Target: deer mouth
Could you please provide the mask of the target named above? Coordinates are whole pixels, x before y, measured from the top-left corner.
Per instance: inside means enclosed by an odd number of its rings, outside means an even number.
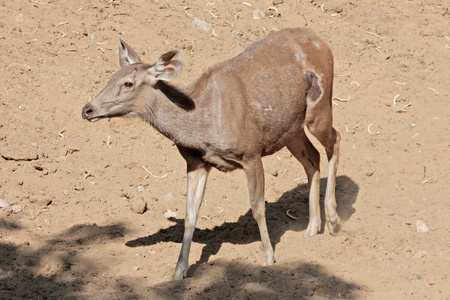
[[[95,122],[103,118],[107,117],[107,115],[96,115],[93,108],[90,104],[86,104],[83,108],[82,111],[82,115],[83,119],[85,119],[91,122]]]
[[[97,117],[88,119],[87,120],[91,122],[95,122],[103,118],[101,117]]]

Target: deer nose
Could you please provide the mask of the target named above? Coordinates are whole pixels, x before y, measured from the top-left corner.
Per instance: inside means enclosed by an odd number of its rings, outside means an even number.
[[[82,111],[82,115],[83,119],[89,119],[90,115],[91,116],[93,112],[92,106],[90,104],[86,104],[83,108]]]

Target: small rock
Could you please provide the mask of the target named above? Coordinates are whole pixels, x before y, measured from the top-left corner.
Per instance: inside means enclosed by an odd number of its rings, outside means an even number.
[[[134,269],[132,270],[136,271],[140,270],[140,267],[138,266],[136,266],[132,268]]]
[[[171,192],[169,193],[164,196],[164,200],[169,200],[173,199],[173,192]]]
[[[264,12],[260,9],[255,9],[257,10],[253,11],[253,19],[256,20],[262,19],[265,18]]]
[[[278,175],[278,170],[276,169],[269,169],[269,174],[273,176],[273,177],[277,177],[279,174]]]
[[[59,163],[66,161],[66,157],[65,156],[61,156],[55,159],[55,161]]]
[[[416,226],[417,232],[420,232],[425,233],[423,232],[428,232],[429,230],[428,226],[426,225],[424,221],[421,220],[417,220],[416,222]]]
[[[274,6],[276,6],[284,3],[284,0],[275,0],[272,2]]]
[[[374,161],[374,157],[373,156],[369,154],[366,154],[362,157],[368,162],[372,162]]]
[[[140,192],[142,192],[146,189],[142,186],[138,186],[138,191]]]
[[[394,112],[399,113],[403,113],[407,112],[406,108],[408,107],[404,104],[397,102],[392,106],[393,113]]]
[[[142,214],[146,212],[147,210],[147,204],[145,200],[141,197],[140,198],[135,200],[131,202],[131,210],[139,214]]]
[[[164,213],[164,217],[168,219],[171,218],[176,218],[177,214],[177,213],[170,210],[168,210]]]
[[[10,204],[3,199],[0,199],[0,208],[4,208],[10,206]]]
[[[340,13],[343,11],[344,7],[348,0],[331,0],[326,3],[325,8],[324,6],[325,11],[331,11],[336,13]]]
[[[212,25],[207,22],[203,20],[198,18],[194,18],[194,20],[190,25],[190,27],[199,29],[204,31],[208,33],[209,32],[211,32],[213,28]]]
[[[428,254],[428,252],[426,251],[420,251],[416,253],[413,257],[413,258],[417,258],[418,259],[422,258]]]
[[[30,195],[29,201],[30,203],[35,204],[40,206],[45,207],[51,204],[52,203],[52,199],[48,198],[50,197],[45,196],[37,195],[39,196],[33,195],[31,197]]]
[[[39,159],[39,156],[36,149],[30,145],[30,146],[21,144],[23,145],[12,145],[1,149],[1,155],[4,159],[8,160],[21,161],[31,161]]]
[[[24,19],[24,18],[23,14],[20,14],[16,16],[15,19],[16,22],[23,23]]]
[[[152,255],[155,255],[156,253],[156,251],[152,249],[150,250],[149,250],[146,252]]]
[[[79,194],[79,193],[78,191],[70,190],[63,190],[64,195],[68,195]]]
[[[44,169],[42,166],[38,165],[35,165],[33,166],[36,170],[41,171],[45,170]]]
[[[22,211],[22,207],[18,205],[13,205],[12,208],[12,212],[16,214]]]

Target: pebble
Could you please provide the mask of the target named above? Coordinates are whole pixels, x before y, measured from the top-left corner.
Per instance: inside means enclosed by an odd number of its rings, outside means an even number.
[[[55,161],[59,163],[66,161],[66,157],[65,156],[61,156],[55,159]]]
[[[194,20],[191,24],[190,26],[193,28],[196,28],[204,31],[208,33],[209,32],[211,32],[213,28],[212,25],[207,22],[203,20],[198,18],[194,18]]]
[[[63,190],[64,195],[68,195],[79,194],[79,193],[78,191],[70,190]]]
[[[12,212],[16,214],[22,211],[22,207],[18,205],[13,205],[12,208]]]
[[[169,200],[173,199],[173,192],[171,192],[169,193],[164,196],[164,200]]]
[[[429,229],[427,225],[426,225],[424,221],[420,220],[417,220],[416,223],[416,228],[417,232],[423,232],[421,233],[428,232],[429,230]]]
[[[138,186],[138,188],[137,188],[139,192],[142,192],[146,189],[142,186]]]
[[[413,257],[414,258],[418,258],[418,259],[422,258],[428,254],[428,252],[426,251],[420,251],[416,253]]]
[[[39,205],[40,206],[45,207],[51,204],[52,203],[52,199],[44,195],[31,195],[29,199],[29,202],[33,204]]]
[[[171,218],[175,218],[177,217],[177,213],[170,210],[168,210],[164,213],[164,217],[168,219]]]
[[[327,1],[326,5],[324,7],[325,11],[331,11],[336,13],[340,13],[342,12],[347,1],[348,0],[330,0],[332,1]]]
[[[25,144],[25,145],[21,144],[23,145],[12,145],[1,149],[1,155],[4,159],[18,161],[33,161],[39,159],[39,156],[36,150],[33,146]]]
[[[142,214],[147,211],[147,204],[143,197],[141,197],[131,202],[131,210],[139,214]]]
[[[23,23],[24,19],[24,15],[22,14],[20,14],[15,17],[15,21],[19,23]]]
[[[366,172],[365,175],[369,177],[370,177],[375,173],[372,171],[368,171],[370,172]]]
[[[253,11],[253,19],[256,20],[262,19],[265,18],[264,12],[260,9],[255,9],[257,10]]]
[[[369,154],[366,154],[362,157],[368,162],[372,162],[374,161],[374,157],[373,156]]]
[[[0,199],[0,208],[4,208],[10,205],[10,204],[3,199]]]
[[[279,175],[278,170],[276,169],[269,169],[268,171],[271,176],[276,177]]]

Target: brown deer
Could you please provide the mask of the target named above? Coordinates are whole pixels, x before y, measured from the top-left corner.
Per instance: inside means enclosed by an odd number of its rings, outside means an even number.
[[[325,148],[329,163],[327,187],[324,202],[326,220],[330,233],[334,233],[339,220],[336,210],[335,189],[336,173],[338,164],[340,135],[332,126],[333,57],[329,47],[310,30],[306,28],[280,30],[249,46],[245,51],[234,58],[211,67],[187,88],[181,89],[167,83],[179,76],[183,65],[180,53],[176,50],[165,53],[152,65],[142,63],[137,53],[123,41],[119,40],[119,54],[121,70],[114,74],[106,87],[89,103],[82,108],[82,117],[92,122],[103,118],[137,116],[148,122],[164,135],[174,141],[187,164],[187,200],[184,237],[179,258],[173,276],[174,281],[182,279],[187,273],[189,251],[209,172],[212,166],[224,172],[240,168],[244,169],[247,178],[251,209],[260,231],[264,265],[274,264],[274,255],[266,224],[264,194],[264,174],[262,157],[276,152],[285,146],[303,166],[307,174],[309,186],[309,223],[304,237],[312,237],[321,230],[319,182],[320,155],[305,133],[305,125]]]

